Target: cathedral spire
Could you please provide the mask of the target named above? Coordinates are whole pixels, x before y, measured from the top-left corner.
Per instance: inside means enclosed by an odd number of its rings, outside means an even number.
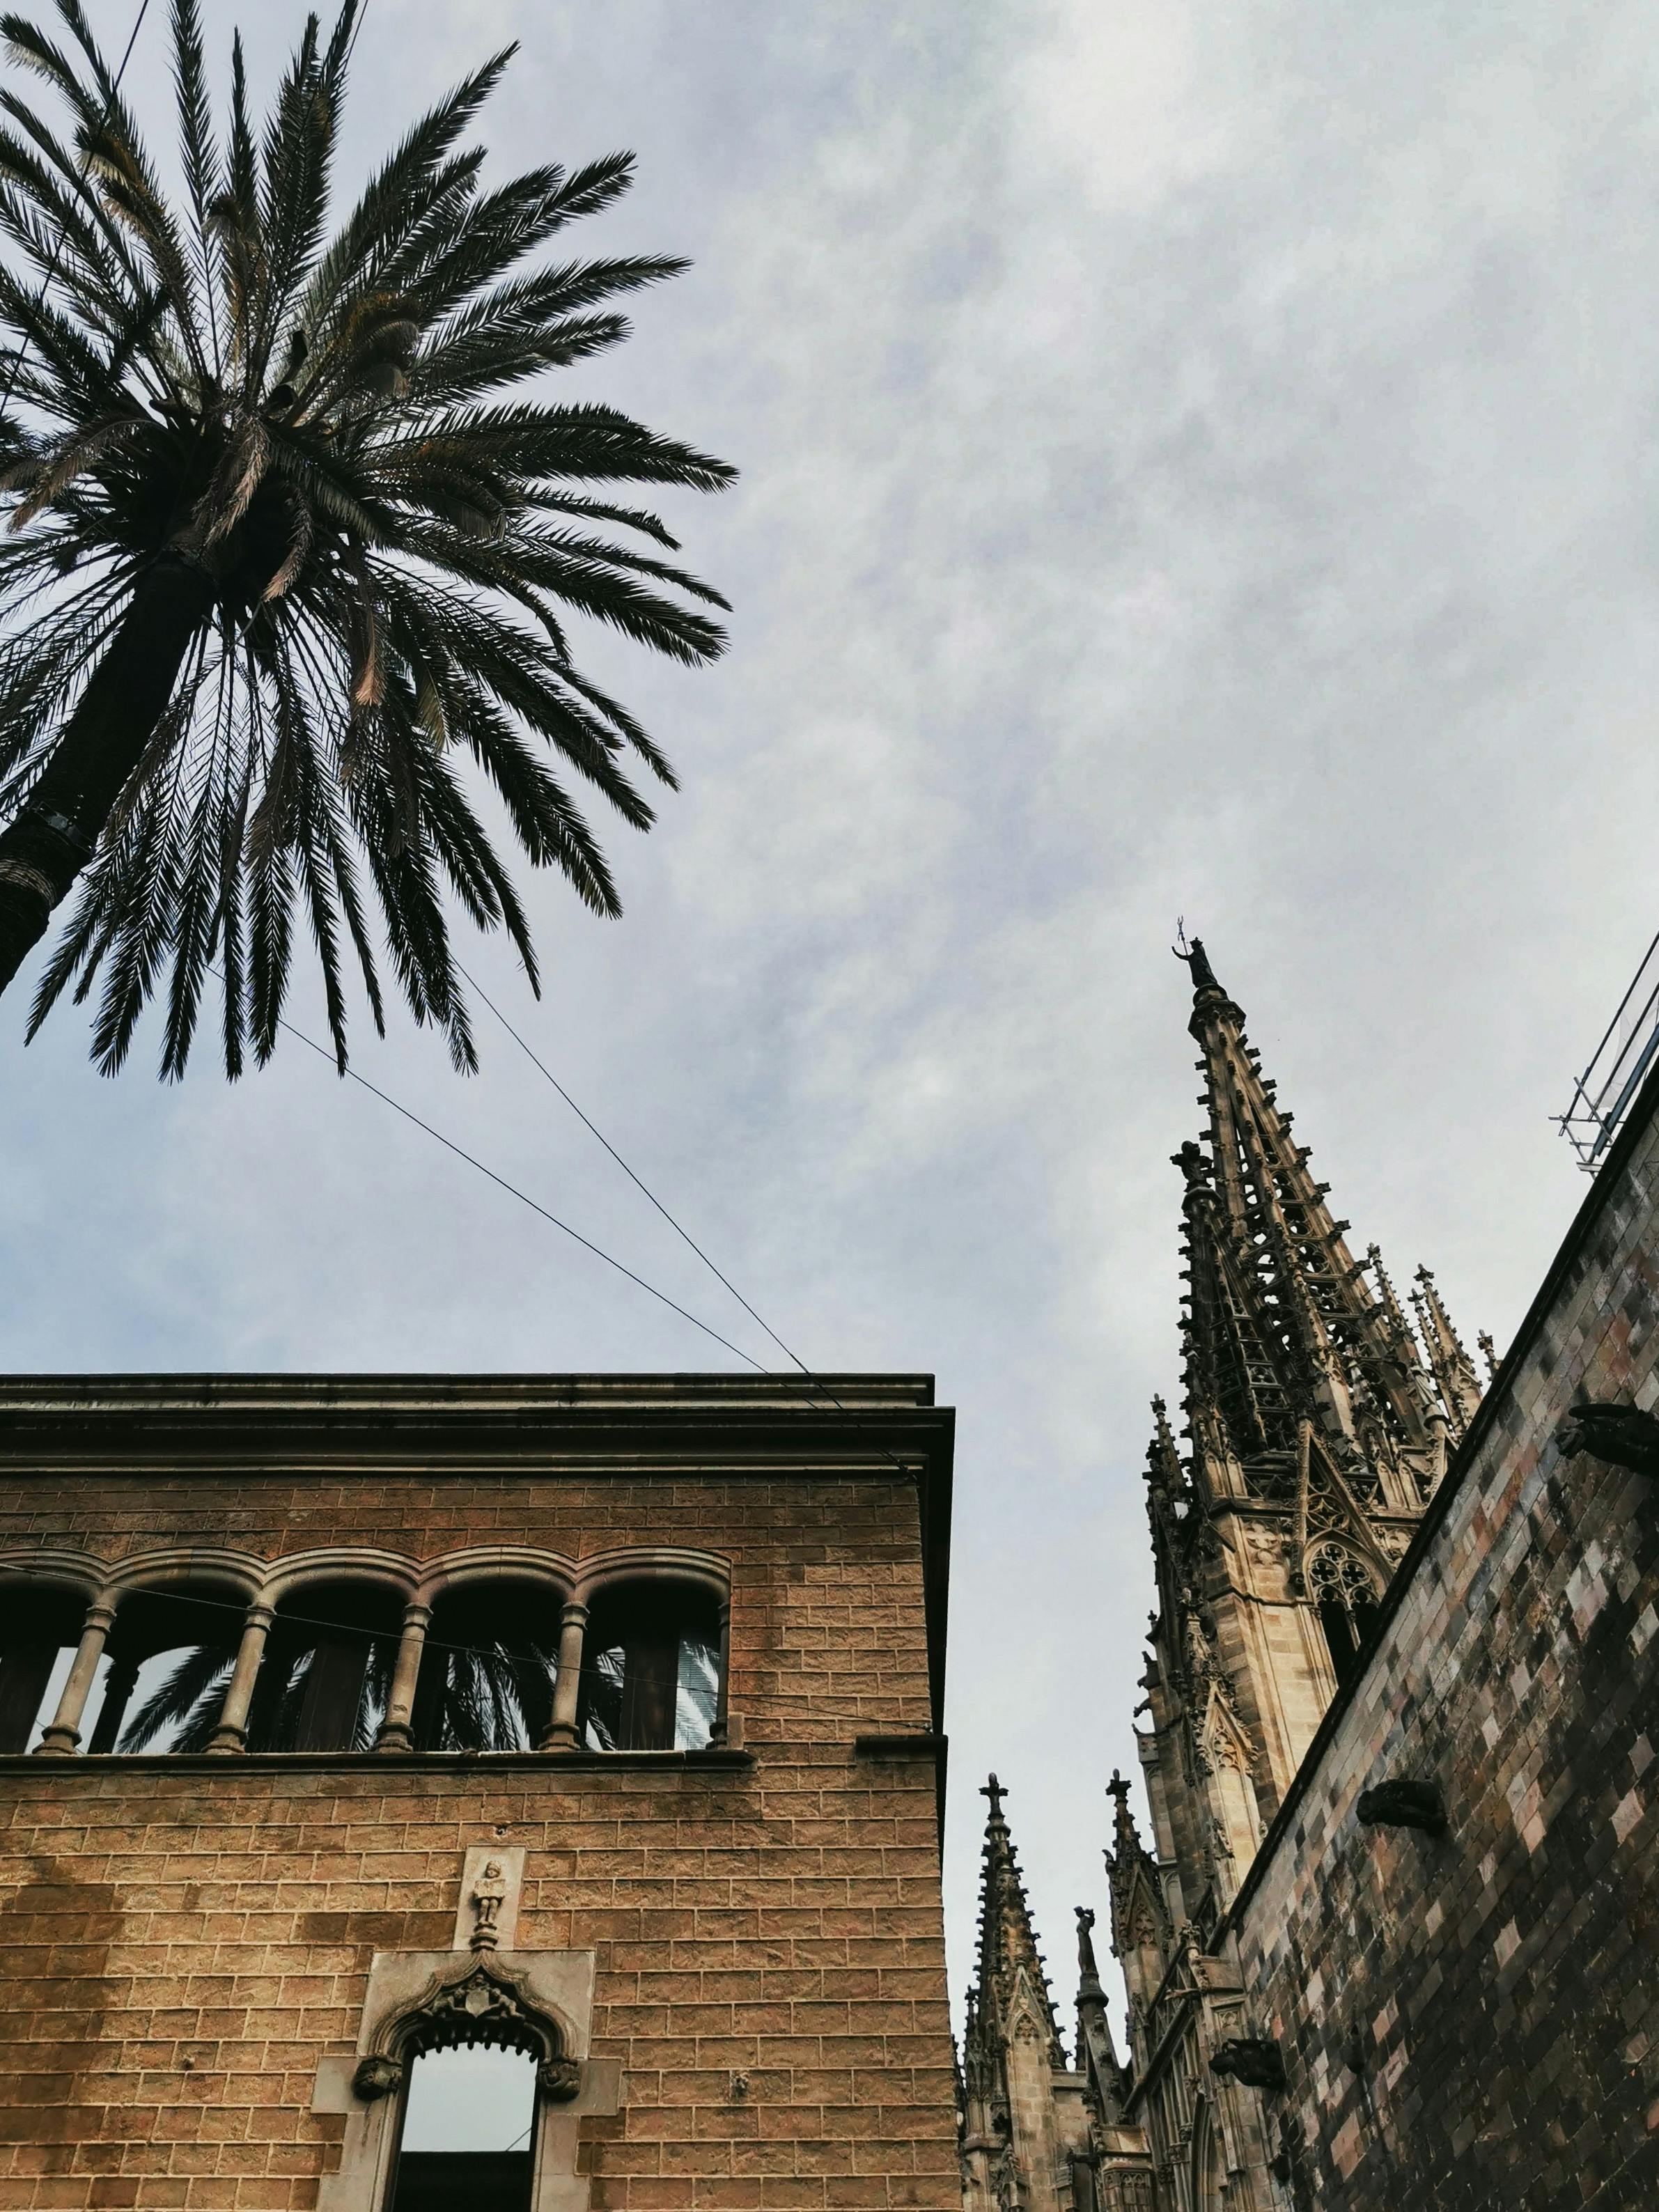
[[[1455,1436],[1462,1437],[1483,1394],[1474,1367],[1451,1322],[1430,1269],[1419,1267],[1412,1301],[1433,1376]]]
[[[1054,2067],[1064,2065],[1064,2056],[1048,1985],[1036,1942],[1017,1854],[1002,1808],[1006,1790],[993,1772],[981,1793],[989,1802],[982,1865],[975,2004],[982,2032],[1011,2039],[1023,2024],[1035,2028]]]
[[[1341,1460],[1357,1449],[1366,1415],[1382,1423],[1398,1447],[1422,1451],[1430,1445],[1419,1379],[1420,1357],[1389,1288],[1374,1298],[1344,1238],[1349,1224],[1334,1217],[1310,1158],[1245,1033],[1243,1012],[1218,983],[1199,939],[1184,957],[1194,980],[1189,1030],[1202,1049],[1206,1140],[1176,1155],[1186,1183],[1182,1222],[1192,1305],[1187,1325],[1189,1407],[1196,1448],[1215,1447],[1204,1431],[1206,1414],[1217,1419],[1225,1443],[1236,1455],[1294,1449],[1304,1421]]]

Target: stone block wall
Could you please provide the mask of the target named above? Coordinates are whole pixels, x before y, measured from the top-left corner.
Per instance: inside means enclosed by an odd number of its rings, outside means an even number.
[[[916,1485],[890,1470],[723,1473],[691,1465],[631,1480],[455,1466],[281,1468],[282,1452],[240,1446],[230,1473],[99,1468],[83,1450],[71,1473],[34,1446],[33,1471],[11,1452],[0,1547],[81,1546],[103,1556],[209,1540],[269,1558],[319,1545],[370,1547],[417,1559],[459,1544],[541,1544],[571,1555],[629,1542],[701,1546],[732,1562],[730,1703],[747,1748],[720,1754],[331,1754],[0,1759],[0,1895],[5,2056],[0,2072],[0,2208],[179,2207],[256,2212],[308,2209],[338,2156],[343,2119],[311,2108],[319,2062],[352,2053],[372,1955],[449,1946],[465,1850],[496,1840],[526,1852],[516,1948],[596,1951],[592,2052],[623,2063],[621,2109],[583,2118],[578,2161],[599,2212],[667,2208],[947,2208],[959,2203],[932,1754],[856,1747],[861,1733],[929,1735],[933,1722]]]
[[[1659,2202],[1659,1480],[1559,1452],[1553,1432],[1576,1396],[1653,1406],[1659,1398],[1659,1139],[1651,1095],[1580,1218],[1395,1587],[1393,1614],[1357,1688],[1334,1708],[1233,1910],[1232,1929],[1257,2031],[1276,2041],[1289,2075],[1285,2095],[1263,2100],[1286,2195],[1301,2212],[1336,2204],[1361,2212],[1553,2212],[1553,2207],[1649,2208]],[[1354,1803],[1368,1785],[1399,1775],[1432,1778],[1444,1792],[1450,1823],[1444,1837],[1360,1824]]]

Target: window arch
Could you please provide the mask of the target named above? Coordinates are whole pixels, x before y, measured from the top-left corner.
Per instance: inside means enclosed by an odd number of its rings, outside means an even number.
[[[343,1577],[289,1586],[276,1606],[247,1716],[246,1741],[250,1751],[351,1751],[369,1749],[385,1716],[397,1653],[402,1609],[398,1591],[377,1580]]]
[[[29,1575],[13,1582],[3,1594],[3,1626],[0,1626],[0,1752],[21,1752],[33,1747],[54,1711],[82,1633],[89,1594],[86,1589]]]
[[[568,2053],[564,2026],[532,1996],[522,1975],[498,1961],[471,1959],[435,1975],[413,2006],[387,2024],[356,2068],[353,2088],[366,2101],[394,2100],[384,2188],[375,2199],[375,2212],[447,2212],[464,2203],[471,2212],[531,2212],[546,2111],[574,2097],[581,2086],[581,2067]]]
[[[1357,1556],[1343,1546],[1329,1542],[1318,1547],[1310,1557],[1306,1577],[1308,1589],[1316,1609],[1339,1687],[1346,1684],[1357,1671],[1358,1661],[1376,1616],[1377,1592],[1370,1573]]]
[[[122,1590],[106,1648],[108,1664],[99,1703],[88,1705],[88,1753],[196,1752],[205,1748],[218,1722],[237,1653],[247,1600],[246,1592],[231,1583],[195,1577]]]
[[[665,1576],[651,1576],[610,1583],[593,1595],[586,1632],[578,1719],[579,1741],[592,1750],[695,1750],[707,1747],[714,1739],[720,1709],[722,1656],[721,1603],[702,1583]]]
[[[422,1750],[471,1749],[507,1752],[537,1748],[546,1741],[553,1723],[560,1650],[562,1591],[545,1582],[520,1576],[469,1579],[437,1595],[433,1601],[410,1721],[412,1743]]]

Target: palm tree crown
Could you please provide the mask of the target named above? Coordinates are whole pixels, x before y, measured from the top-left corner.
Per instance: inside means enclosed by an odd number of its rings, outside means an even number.
[[[0,93],[0,227],[15,251],[0,272],[0,319],[19,349],[0,436],[0,498],[10,511],[0,572],[0,989],[77,879],[78,896],[36,992],[30,1035],[69,984],[81,1000],[100,981],[94,1055],[118,1066],[151,994],[165,994],[164,1073],[183,1072],[210,969],[222,973],[227,1072],[275,1047],[299,912],[317,947],[336,1055],[346,1064],[345,961],[355,958],[377,1028],[385,1025],[376,936],[417,1021],[441,1024],[458,1067],[476,1060],[447,935],[446,898],[511,936],[535,987],[537,967],[524,908],[477,810],[481,769],[532,864],[556,866],[597,913],[620,911],[611,873],[566,781],[583,778],[637,829],[653,819],[629,764],[672,787],[672,769],[637,720],[575,665],[565,625],[580,613],[691,665],[720,653],[720,595],[659,556],[677,546],[655,514],[612,501],[617,485],[725,486],[732,470],[601,404],[555,404],[512,388],[617,343],[629,328],[611,303],[685,265],[660,257],[519,264],[629,188],[633,156],[616,153],[570,173],[550,164],[488,189],[467,131],[511,55],[498,54],[415,125],[331,236],[330,179],[359,0],[348,0],[327,36],[311,18],[262,127],[252,121],[239,41],[222,140],[211,122],[198,0],[173,0],[183,195],[171,203],[77,0],[55,0],[62,31],[0,17],[10,58],[43,76],[69,112],[58,132],[15,93]]]

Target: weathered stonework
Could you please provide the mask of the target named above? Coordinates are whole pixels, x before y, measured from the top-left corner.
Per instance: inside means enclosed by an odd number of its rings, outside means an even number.
[[[1431,1278],[1420,1273],[1409,1328],[1376,1251],[1355,1265],[1227,998],[1195,947],[1193,1033],[1203,1047],[1209,1147],[1187,1146],[1186,1454],[1158,1408],[1147,1480],[1158,1590],[1139,1747],[1153,1820],[1144,1843],[1117,1776],[1109,1869],[1114,1946],[1129,1991],[1129,2054],[1117,2061],[1085,1945],[1078,2043],[1085,2115],[1057,2051],[1044,2099],[983,1990],[1036,1948],[988,1875],[980,1983],[969,2008],[963,2170],[967,2212],[1552,2212],[1587,2203],[1622,2212],[1659,2201],[1659,1431],[1631,1411],[1659,1407],[1659,1074],[1637,1103],[1506,1359],[1483,1396]],[[1013,1864],[994,1807],[987,1869]]]
[[[1659,1397],[1659,1099],[1650,1092],[1569,1238],[1395,1588],[1393,1608],[1360,1684],[1329,1720],[1235,1908],[1236,1954],[1256,2020],[1285,2054],[1289,2087],[1271,2116],[1297,2207],[1442,2205],[1486,2212],[1535,2206],[1649,2207],[1659,2201],[1659,1486],[1650,1476],[1562,1455],[1556,1431],[1576,1398],[1650,1407]],[[1445,1834],[1360,1822],[1356,1801],[1370,1786],[1395,1775],[1431,1779],[1445,1798]]]
[[[285,1752],[0,1758],[7,2050],[0,2080],[0,2208],[198,2207],[204,2212],[309,2212],[368,2104],[352,2093],[371,1975],[389,1954],[453,1954],[464,1967],[463,1865],[491,1844],[521,1861],[503,1960],[592,1957],[591,2013],[566,2004],[569,2049],[590,2085],[549,2111],[582,2190],[537,2201],[632,2212],[651,2208],[947,2207],[957,2197],[936,1824],[951,1419],[915,1378],[832,1378],[813,1401],[781,1383],[642,1378],[96,1378],[0,1383],[0,1576],[46,1565],[91,1595],[147,1559],[160,1582],[207,1549],[228,1556],[251,1601],[283,1575],[370,1565],[401,1601],[440,1555],[489,1564],[679,1553],[721,1564],[730,1595],[726,1744],[701,1752]]]

